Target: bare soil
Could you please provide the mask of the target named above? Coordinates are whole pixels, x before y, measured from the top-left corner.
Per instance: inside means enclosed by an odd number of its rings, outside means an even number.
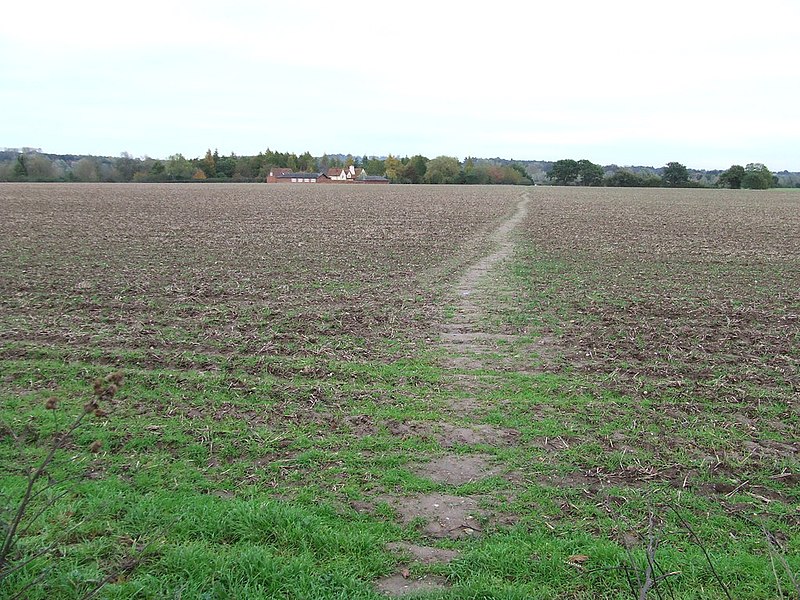
[[[450,562],[458,557],[460,553],[456,550],[426,546],[422,546],[405,542],[393,542],[386,545],[387,549],[398,553],[402,555],[409,555],[413,562],[421,564],[445,564]]]
[[[435,538],[461,538],[475,536],[482,530],[480,519],[486,515],[478,506],[479,498],[472,496],[456,496],[438,493],[399,498],[390,496],[380,498],[390,504],[397,513],[400,521],[407,524],[412,522],[421,521],[420,530],[422,534]]]
[[[457,426],[447,423],[441,423],[436,437],[443,448],[450,448],[456,446],[464,446],[487,445],[502,446],[515,444],[519,437],[519,433],[516,429],[498,427],[482,423],[466,426]],[[461,403],[459,409],[466,415],[475,415],[467,404]],[[485,404],[475,404],[485,408]]]
[[[445,360],[445,365],[458,369],[479,369],[482,365],[481,359],[475,356],[486,352],[503,342],[513,341],[516,336],[479,330],[479,323],[484,311],[482,306],[486,301],[486,288],[492,286],[486,279],[498,281],[499,277],[491,275],[499,265],[510,257],[514,248],[514,234],[526,217],[530,196],[526,191],[520,196],[513,214],[502,222],[488,237],[493,251],[469,265],[455,286],[454,317],[439,324],[441,345],[450,352]]]
[[[497,227],[489,237],[494,251],[469,265],[455,287],[455,317],[439,325],[441,346],[447,351],[444,365],[452,369],[482,369],[485,365],[480,355],[504,342],[513,341],[514,336],[480,331],[481,303],[487,301],[484,293],[486,280],[501,262],[509,258],[513,249],[513,234],[524,218],[530,198],[527,192],[520,197],[515,212]],[[427,523],[422,532],[435,537],[474,535],[481,530],[475,517],[476,509],[475,499],[471,497],[461,498],[429,495],[410,499],[395,500],[395,505],[404,521],[422,516]],[[415,473],[438,483],[458,486],[497,475],[504,470],[483,455],[447,454],[411,468]],[[484,424],[460,427],[441,422],[435,435],[443,447],[480,444],[501,445],[514,443],[519,433],[511,429],[504,430]],[[390,428],[397,435],[429,435],[429,424],[399,423]],[[463,419],[478,419],[479,411],[473,412],[471,404],[462,401],[458,407]]]
[[[438,309],[434,286],[482,252],[479,245],[513,205],[514,196],[499,190],[493,203],[487,204],[484,191],[468,189],[444,195],[434,188],[418,188],[412,196],[402,187],[381,190],[305,188],[301,190],[262,185],[5,185],[0,191],[0,342],[16,344],[4,352],[11,358],[24,358],[30,346],[58,347],[78,358],[91,348],[94,361],[100,352],[115,362],[123,349],[127,365],[148,368],[214,368],[220,357],[287,355],[347,359],[369,356],[380,339],[414,340],[424,336]],[[412,355],[412,348],[400,345],[396,356]],[[340,343],[348,337],[362,340],[362,344]]]
[[[412,467],[413,472],[434,482],[457,486],[487,478],[499,474],[503,469],[491,463],[486,456],[478,455],[445,455],[445,456],[433,459],[429,462]]]
[[[412,594],[442,590],[447,590],[450,586],[445,577],[433,575],[424,575],[420,577],[416,577],[411,575],[396,574],[376,581],[376,589],[380,592],[391,597],[399,597]]]

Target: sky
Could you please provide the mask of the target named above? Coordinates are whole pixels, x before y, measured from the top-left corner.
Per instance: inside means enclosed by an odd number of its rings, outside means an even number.
[[[678,0],[657,3],[638,0],[467,3],[406,0],[391,3],[275,2],[267,1],[187,2],[139,0],[135,3],[39,0],[35,3],[7,2],[0,19],[0,147],[34,147],[52,153],[165,157],[178,153],[192,159],[216,148],[222,154],[250,155],[266,150],[384,156],[400,155],[499,157],[526,160],[588,159],[599,164],[662,166],[673,160],[703,170],[761,161],[774,171],[800,171],[800,1]]]

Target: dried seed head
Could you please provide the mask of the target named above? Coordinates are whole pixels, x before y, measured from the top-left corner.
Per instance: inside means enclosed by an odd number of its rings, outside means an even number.
[[[96,400],[91,400],[84,405],[84,411],[87,413],[91,413],[98,409],[100,407],[99,406]]]
[[[101,395],[103,391],[104,387],[104,385],[102,380],[98,378],[94,380],[93,387],[95,395]]]
[[[57,402],[58,404],[57,398],[53,397],[49,397],[51,398],[48,398],[45,404],[45,408],[49,410],[55,410],[57,407]]]
[[[93,453],[98,453],[102,449],[103,443],[101,440],[95,440],[89,447],[89,451]]]
[[[120,371],[116,371],[106,376],[106,381],[114,384],[117,386],[121,385],[124,378],[124,374]]]
[[[100,408],[96,408],[94,412],[95,417],[100,418],[106,417],[108,414],[107,412]]]
[[[110,383],[112,384],[109,384],[104,393],[104,397],[109,398],[113,397],[116,393],[118,391],[118,387],[116,384]]]

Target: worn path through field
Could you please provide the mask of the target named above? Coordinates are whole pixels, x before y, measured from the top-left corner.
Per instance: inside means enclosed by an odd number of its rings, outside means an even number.
[[[486,282],[513,253],[516,232],[526,216],[531,197],[527,190],[521,196],[512,214],[488,235],[493,251],[467,267],[455,285],[453,318],[438,324],[441,346],[448,352],[443,360],[453,385],[452,416],[457,423],[408,423],[404,426],[410,431],[434,429],[435,437],[446,451],[443,455],[424,463],[412,466],[415,474],[443,486],[455,487],[493,477],[505,477],[509,475],[503,465],[494,461],[491,455],[477,450],[469,452],[471,446],[501,446],[515,443],[519,432],[481,422],[485,402],[479,397],[479,390],[489,388],[491,377],[468,372],[490,367],[491,353],[498,351],[498,345],[511,341],[514,336],[481,332],[481,320],[488,302],[498,301],[499,275]],[[421,531],[430,540],[476,537],[481,534],[482,523],[496,521],[496,517],[487,506],[487,498],[482,496],[458,495],[445,491],[413,496],[384,498],[396,511],[404,523],[424,521]],[[377,583],[378,589],[387,595],[396,596],[449,587],[447,581],[439,577],[409,577],[407,568],[404,574],[385,578]],[[450,562],[458,553],[436,554],[442,551],[433,547],[416,546],[399,550],[410,557],[411,564],[428,564]]]
[[[492,232],[489,239],[496,248],[494,252],[480,259],[468,267],[456,285],[455,317],[447,322],[440,324],[442,345],[452,354],[447,365],[451,367],[481,368],[480,360],[476,360],[473,355],[481,352],[494,342],[510,341],[511,336],[481,332],[479,326],[479,321],[483,312],[481,305],[486,299],[486,289],[481,289],[481,284],[500,263],[511,256],[514,246],[514,234],[525,218],[531,195],[526,191],[521,197],[514,213]]]

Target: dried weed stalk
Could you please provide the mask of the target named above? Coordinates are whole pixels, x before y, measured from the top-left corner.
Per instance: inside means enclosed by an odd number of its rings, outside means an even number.
[[[648,519],[647,546],[645,552],[645,563],[642,567],[634,557],[631,548],[627,548],[628,563],[622,566],[633,596],[639,600],[645,600],[652,589],[658,599],[669,598],[675,598],[670,582],[670,578],[680,575],[680,571],[665,572],[658,563],[656,554],[660,544],[660,531],[657,527],[655,514],[651,511]]]
[[[101,418],[108,414],[102,407],[102,403],[108,403],[116,394],[123,381],[123,373],[114,372],[102,379],[95,380],[91,399],[84,404],[82,412],[76,417],[63,433],[55,436],[47,454],[36,467],[28,467],[26,488],[21,498],[10,511],[10,516],[0,515],[0,533],[2,537],[2,546],[0,546],[0,581],[23,568],[34,560],[50,551],[52,546],[43,548],[24,558],[15,552],[19,538],[24,535],[35,521],[59,500],[71,491],[70,486],[49,498],[34,514],[28,514],[33,501],[55,487],[80,480],[82,476],[55,481],[49,475],[48,470],[59,449],[64,448],[71,436],[88,417],[93,416]],[[45,403],[45,408],[55,412],[58,408],[58,400],[52,396]],[[89,450],[94,453],[99,452],[103,444],[98,440],[90,445]]]

